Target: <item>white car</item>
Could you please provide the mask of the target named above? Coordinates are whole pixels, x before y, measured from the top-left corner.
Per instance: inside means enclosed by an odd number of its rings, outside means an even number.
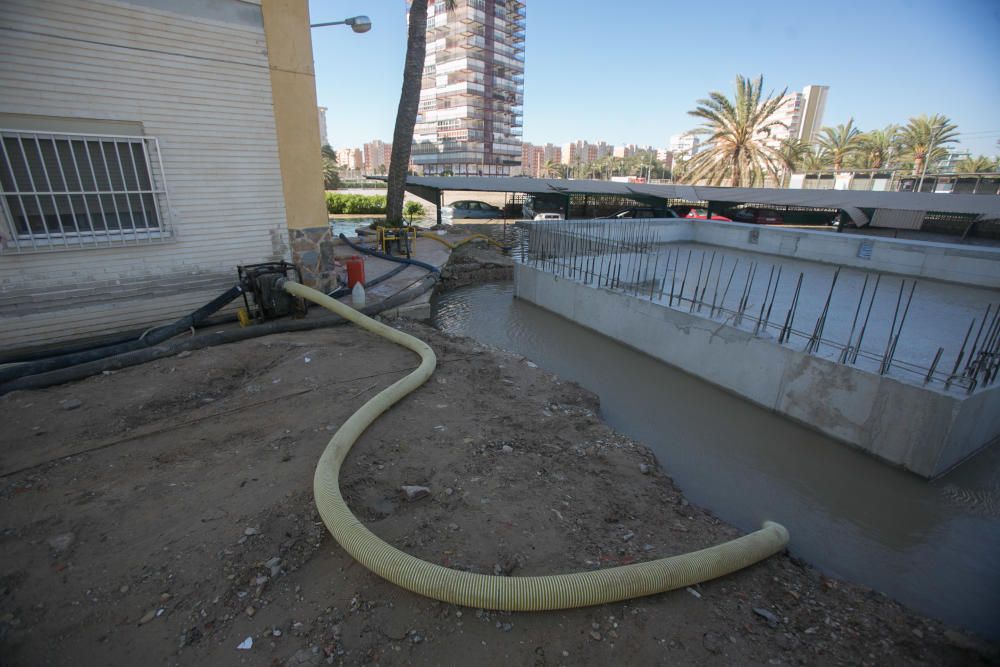
[[[535,221],[545,221],[564,220],[564,216],[560,213],[548,212],[550,213],[540,213],[535,215],[533,219]]]

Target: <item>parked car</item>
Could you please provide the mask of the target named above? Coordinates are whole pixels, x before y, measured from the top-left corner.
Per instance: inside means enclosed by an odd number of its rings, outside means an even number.
[[[453,202],[450,206],[442,207],[442,215],[449,216],[454,219],[498,219],[503,218],[503,213],[500,208],[486,202],[471,200],[461,200]]]
[[[781,214],[773,209],[761,208],[747,208],[731,212],[730,215],[733,221],[756,224],[783,224],[783,218]]]
[[[539,213],[534,216],[533,221],[553,221],[564,220],[564,216],[560,213]]]
[[[673,210],[668,208],[640,207],[633,207],[620,210],[610,215],[601,217],[601,219],[647,218],[675,218],[679,217]]]
[[[692,208],[684,218],[691,219],[696,219],[705,220],[707,212],[706,209],[700,208]],[[733,221],[729,218],[721,215],[713,214],[710,219],[714,221]]]

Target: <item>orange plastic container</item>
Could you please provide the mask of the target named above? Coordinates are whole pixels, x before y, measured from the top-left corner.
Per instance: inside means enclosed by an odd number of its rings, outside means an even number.
[[[352,289],[356,283],[361,282],[363,285],[365,281],[365,274],[364,261],[361,256],[355,255],[349,257],[346,262],[348,283],[348,288]]]

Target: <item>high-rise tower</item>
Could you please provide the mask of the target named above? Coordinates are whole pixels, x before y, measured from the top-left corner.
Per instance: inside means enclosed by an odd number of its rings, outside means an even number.
[[[510,175],[512,168],[520,165],[521,153],[525,20],[524,0],[455,0],[455,9],[447,11],[442,0],[432,0],[428,8],[427,49],[411,161],[427,175]]]

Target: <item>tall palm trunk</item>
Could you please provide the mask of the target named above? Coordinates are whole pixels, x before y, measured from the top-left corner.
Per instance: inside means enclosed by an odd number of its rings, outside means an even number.
[[[386,221],[389,226],[403,226],[403,204],[406,180],[419,102],[426,46],[427,0],[412,0],[409,11],[409,22],[407,48],[404,66],[403,81],[396,117],[390,163],[387,181],[387,214]]]

